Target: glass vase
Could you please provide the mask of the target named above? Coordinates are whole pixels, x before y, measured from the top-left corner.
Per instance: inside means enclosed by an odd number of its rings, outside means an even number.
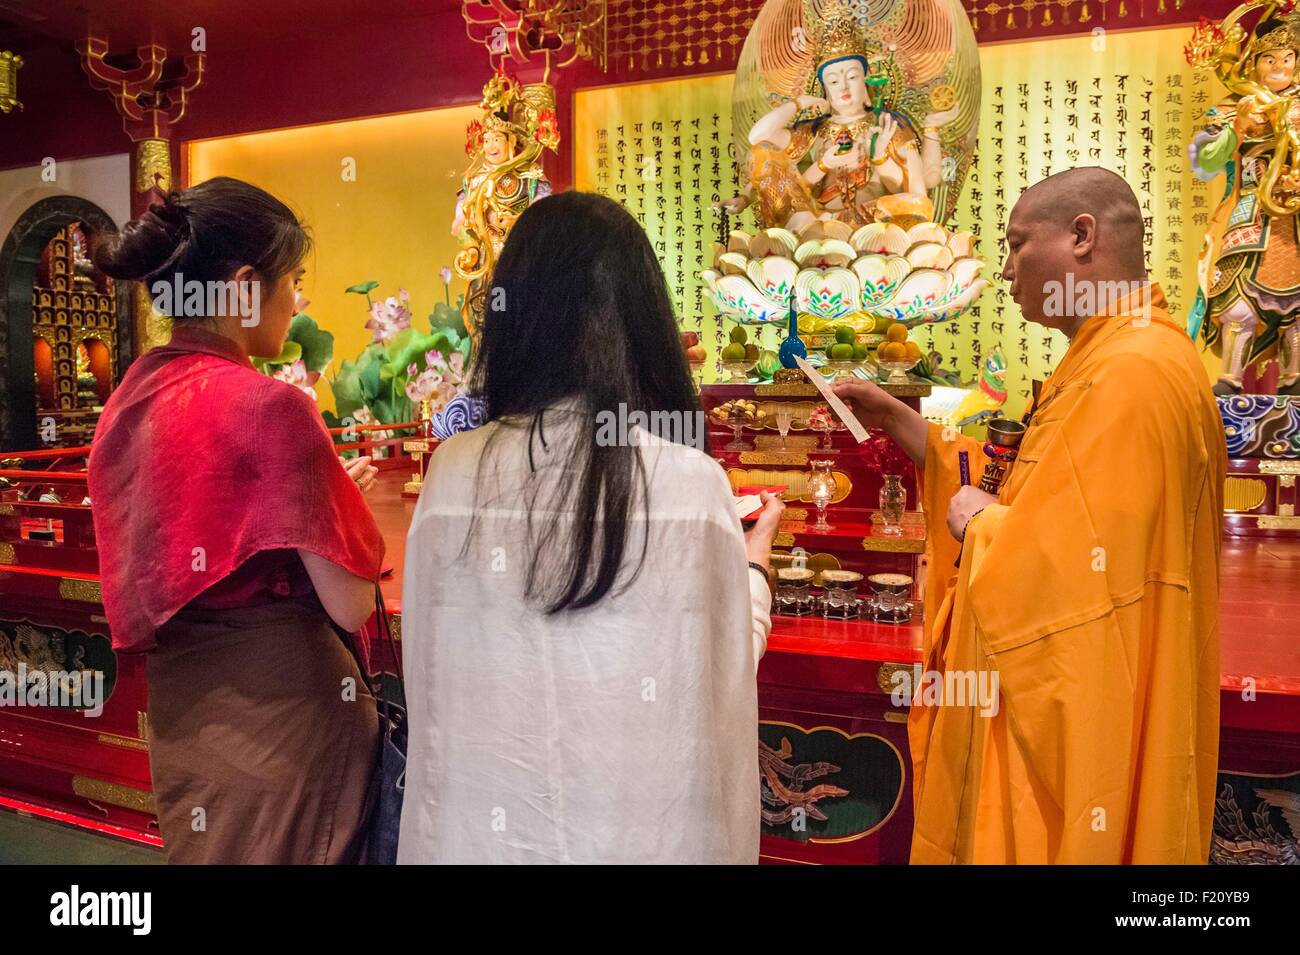
[[[907,494],[902,484],[900,475],[887,474],[879,496],[879,507],[882,524],[881,533],[889,535],[902,535],[902,519],[906,508]]]

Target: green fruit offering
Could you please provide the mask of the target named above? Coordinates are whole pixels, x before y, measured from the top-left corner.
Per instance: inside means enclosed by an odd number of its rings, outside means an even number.
[[[837,343],[853,345],[855,333],[850,326],[840,326],[835,329],[835,338]]]
[[[730,342],[737,344],[744,345],[747,340],[747,334],[746,329],[742,326],[737,325],[733,327],[730,333]]]
[[[853,345],[845,343],[839,343],[831,347],[830,352],[830,357],[834,360],[852,360],[854,356],[854,349]]]
[[[862,360],[867,358],[868,354],[868,349],[866,345],[862,344],[854,344],[853,349],[853,358],[856,360]]]
[[[723,361],[744,361],[746,358],[746,350],[744,344],[733,342],[722,348],[721,354]]]
[[[774,372],[781,367],[779,355],[777,351],[770,349],[765,349],[761,351],[757,364],[757,368],[760,374],[765,378],[771,378]]]

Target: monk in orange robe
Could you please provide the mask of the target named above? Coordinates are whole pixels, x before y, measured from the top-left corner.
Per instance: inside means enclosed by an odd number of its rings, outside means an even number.
[[[872,384],[853,380],[835,385],[864,425],[886,429],[919,466],[928,533],[924,670],[909,717],[915,819],[911,855],[913,863],[1205,863],[1210,845],[1217,765],[1219,710],[1218,570],[1226,455],[1224,435],[1205,371],[1185,330],[1170,319],[1163,295],[1143,269],[1143,222],[1137,199],[1123,179],[1100,168],[1079,168],[1050,177],[1024,192],[1007,223],[1008,258],[1002,273],[1026,319],[1064,332],[1071,345],[1033,405],[1017,458],[996,497],[960,482],[958,460],[964,450],[975,482],[986,464],[979,442],[932,424]],[[947,692],[977,674],[996,674],[994,705]]]

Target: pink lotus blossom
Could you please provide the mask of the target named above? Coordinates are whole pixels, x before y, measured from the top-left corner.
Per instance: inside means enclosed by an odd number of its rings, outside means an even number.
[[[298,359],[290,363],[279,366],[274,373],[273,377],[296,387],[313,398],[316,398],[315,383],[320,373],[308,372],[303,359]]]
[[[435,396],[443,382],[443,376],[435,367],[431,366],[420,372],[416,363],[411,363],[407,370],[409,379],[405,389],[408,398],[415,403],[427,400]]]
[[[411,326],[411,313],[408,306],[410,298],[406,289],[401,288],[396,297],[391,296],[383,300],[371,303],[370,314],[371,318],[364,326],[373,332],[372,343],[381,344],[388,342],[402,330]]]

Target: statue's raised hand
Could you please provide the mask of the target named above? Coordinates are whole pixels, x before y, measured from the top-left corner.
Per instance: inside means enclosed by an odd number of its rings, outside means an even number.
[[[819,113],[826,114],[830,113],[831,109],[827,100],[820,97],[809,95],[801,95],[796,98],[797,107],[801,110],[814,110]]]
[[[871,157],[876,160],[883,159],[898,127],[898,122],[891,114],[885,113],[881,117],[879,126],[873,127],[872,132],[875,136],[874,147]]]

